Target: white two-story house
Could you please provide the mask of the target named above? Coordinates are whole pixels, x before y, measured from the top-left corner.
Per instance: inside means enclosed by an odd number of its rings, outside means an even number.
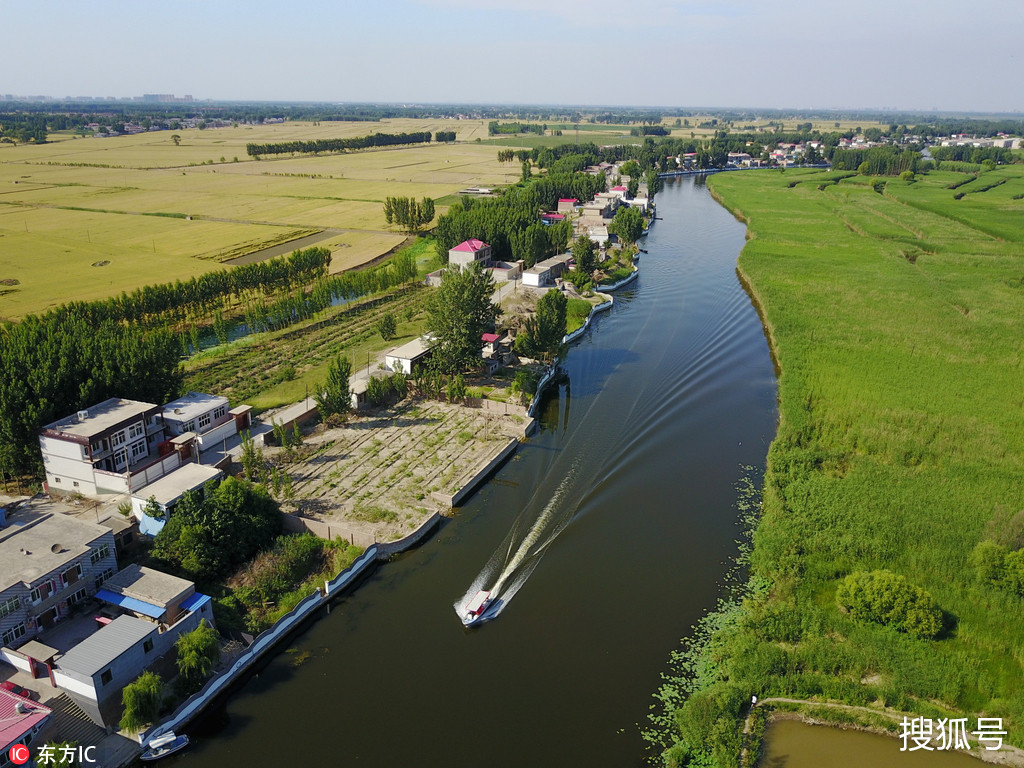
[[[88,496],[96,496],[104,492],[123,492],[131,488],[131,475],[138,475],[135,485],[147,483],[181,464],[177,456],[171,454],[172,467],[159,467],[159,471],[142,472],[162,462],[158,446],[166,440],[161,406],[118,398],[111,398],[103,402],[47,425],[40,430],[39,437],[48,488],[51,492],[78,493]]]

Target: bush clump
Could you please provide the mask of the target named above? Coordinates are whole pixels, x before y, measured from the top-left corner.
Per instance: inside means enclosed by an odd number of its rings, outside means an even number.
[[[869,572],[861,571],[850,574],[840,584],[836,593],[837,601],[854,619],[881,624],[920,638],[934,638],[941,632],[943,621],[942,611],[931,596],[921,588],[908,582],[905,577],[886,570],[876,570]]]

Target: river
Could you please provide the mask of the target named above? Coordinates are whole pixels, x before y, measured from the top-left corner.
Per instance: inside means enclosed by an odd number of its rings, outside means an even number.
[[[645,746],[639,735],[671,650],[718,598],[737,537],[736,484],[750,465],[758,482],[777,419],[775,375],[761,324],[734,271],[746,230],[712,199],[699,179],[670,180],[658,197],[660,217],[645,241],[639,280],[616,295],[615,307],[597,318],[591,331],[567,356],[565,380],[546,398],[540,429],[504,468],[425,544],[385,564],[227,701],[193,728],[194,747],[175,761],[189,768],[282,764],[389,766],[634,766],[642,764]],[[495,620],[468,631],[451,608],[485,569],[494,552],[508,552],[511,530],[519,537],[543,517],[538,540],[546,546],[519,578],[520,588]]]

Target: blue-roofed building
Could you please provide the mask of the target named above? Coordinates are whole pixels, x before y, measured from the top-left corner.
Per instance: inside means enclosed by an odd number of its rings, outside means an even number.
[[[170,650],[180,635],[194,630],[204,618],[209,625],[214,625],[210,596],[196,592],[193,582],[133,564],[108,579],[95,596],[109,605],[103,612],[119,614],[90,636],[56,659],[56,667],[53,672],[55,684],[69,692],[80,706],[98,723],[105,726],[115,723],[120,716],[120,690]]]

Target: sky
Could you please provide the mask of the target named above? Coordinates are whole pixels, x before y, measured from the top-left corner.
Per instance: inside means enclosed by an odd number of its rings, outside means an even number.
[[[317,0],[175,0],[101,0],[37,3],[0,0],[0,94],[127,97],[150,93],[192,94],[196,99],[421,103],[498,103],[819,109],[870,109],[1005,112],[1024,111],[1024,85],[1021,81],[1024,16],[1021,0],[987,0],[983,3],[942,0],[792,0],[771,3],[764,0]]]

